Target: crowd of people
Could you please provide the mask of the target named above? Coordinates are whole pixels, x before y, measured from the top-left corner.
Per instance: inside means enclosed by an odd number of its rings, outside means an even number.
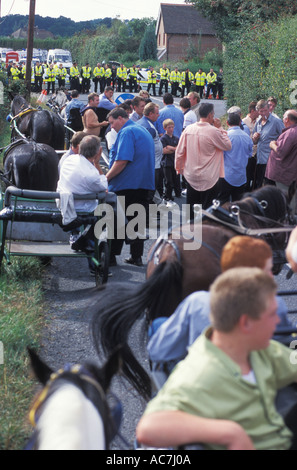
[[[75,60],[68,71],[62,64],[56,61],[42,62],[37,60],[31,68],[31,77],[34,82],[34,92],[41,92],[44,82],[48,94],[55,92],[55,85],[57,80],[59,88],[65,87],[67,77],[69,81],[70,90],[76,90],[83,94],[87,94],[91,91],[103,93],[106,86],[112,86],[114,91],[123,92],[138,93],[141,87],[141,82],[147,82],[149,93],[152,88],[153,96],[157,96],[157,83],[159,84],[158,95],[161,96],[169,91],[175,96],[185,97],[192,89],[199,93],[199,97],[224,99],[223,71],[222,67],[217,74],[212,67],[208,72],[200,69],[194,74],[187,68],[181,71],[177,66],[170,70],[165,63],[157,71],[151,65],[147,71],[147,76],[143,74],[142,69],[135,64],[131,67],[126,67],[123,63],[118,66],[112,63],[98,62],[94,68],[87,61],[85,65],[79,66]],[[14,81],[26,79],[26,62],[21,60],[20,62],[10,62],[6,70],[9,78]]]
[[[232,238],[224,248],[221,259],[222,274],[215,280],[209,292],[195,292],[185,299],[169,319],[156,328],[149,339],[148,350],[152,365],[164,362],[172,366],[160,390],[149,404],[137,427],[136,433],[139,444],[150,447],[174,447],[193,442],[202,442],[208,449],[296,449],[296,444],[293,438],[296,428],[288,427],[276,407],[275,401],[279,390],[297,380],[297,365],[290,360],[291,350],[272,337],[280,327],[297,328],[289,320],[286,305],[276,294],[277,286],[272,274],[272,252],[266,241],[240,236]],[[285,194],[291,192],[292,222],[295,217],[295,189],[297,178],[295,159],[297,155],[297,111],[289,108],[281,118],[276,114],[277,99],[271,97],[250,103],[247,115],[243,116],[239,106],[233,106],[227,110],[227,130],[223,128],[221,120],[215,117],[214,104],[208,101],[200,103],[200,91],[189,91],[176,107],[173,95],[167,91],[164,82],[163,109],[151,100],[148,92],[143,91],[132,99],[118,105],[113,99],[114,88],[109,84],[100,94],[94,92],[89,95],[87,107],[80,106],[78,90],[74,93],[68,107],[77,107],[82,115],[83,130],[74,134],[70,151],[60,166],[60,178],[58,188],[75,192],[89,192],[90,187],[115,193],[117,197],[124,196],[127,206],[138,202],[147,211],[149,204],[161,203],[174,204],[174,197],[186,197],[185,201],[191,208],[198,203],[206,210],[216,198],[222,203],[240,199],[245,191],[267,184],[277,185]],[[115,266],[124,242],[130,245],[130,256],[124,262],[141,267],[145,238],[112,240],[110,265]],[[286,253],[292,269],[297,272],[297,228],[292,232]],[[100,165],[100,137],[103,128],[109,154],[109,168],[105,176]],[[105,118],[100,121],[97,114],[100,108],[105,110]],[[193,209],[189,216],[194,217]]]

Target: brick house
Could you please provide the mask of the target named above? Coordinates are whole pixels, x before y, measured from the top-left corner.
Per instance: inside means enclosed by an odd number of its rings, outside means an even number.
[[[207,51],[217,48],[222,50],[222,45],[217,37],[213,24],[207,19],[191,5],[181,4],[173,4],[161,3],[158,17],[156,27],[157,48],[158,60],[163,61],[185,60],[188,56],[194,54],[203,57]]]

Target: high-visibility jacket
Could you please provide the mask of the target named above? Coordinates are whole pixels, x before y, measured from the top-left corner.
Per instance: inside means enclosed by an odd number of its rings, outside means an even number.
[[[33,69],[35,76],[42,76],[43,74],[43,68],[40,64],[40,66],[35,66]]]
[[[166,69],[160,68],[160,79],[163,80],[169,80],[170,74],[170,72],[168,68]]]
[[[93,75],[94,77],[98,77],[100,78],[104,77],[105,72],[104,67],[98,67],[96,66],[93,71]]]
[[[46,73],[45,81],[48,82],[54,82],[56,78],[56,74],[54,69],[52,68],[47,68],[45,73]]]
[[[10,72],[13,80],[18,80],[19,78],[19,76],[21,72],[18,67],[11,67]]]
[[[216,73],[208,73],[206,79],[207,77],[207,81],[209,84],[213,84],[216,83],[217,79],[217,77]]]
[[[105,71],[105,78],[110,78],[112,76],[112,72],[110,68],[106,68]]]
[[[88,79],[91,77],[91,73],[92,71],[91,67],[89,67],[83,66],[82,69],[82,77]]]
[[[157,76],[155,71],[153,70],[154,71],[149,70],[148,73],[148,83],[156,84]]]
[[[72,66],[70,69],[70,77],[73,78],[78,78],[80,76],[79,69],[76,67]]]
[[[67,74],[67,69],[66,71],[65,67],[59,67],[56,73],[56,77],[59,78],[65,79]]]
[[[26,77],[26,65],[23,65],[21,70],[21,74],[24,80]],[[33,74],[33,72],[31,72],[31,77]]]
[[[179,82],[180,80],[180,73],[179,71],[175,72],[177,71],[172,71],[170,74],[170,82]]]
[[[131,68],[129,70],[129,78],[137,78],[137,69]]]
[[[117,70],[117,77],[122,79],[125,80],[127,79],[127,70],[125,66],[123,69],[119,67]]]
[[[67,75],[67,71],[65,67],[59,68],[61,67],[59,67],[56,74],[57,78],[65,79]]]
[[[181,79],[182,85],[185,85],[186,83],[186,71],[183,71],[181,74]],[[189,71],[188,74],[189,81],[193,81],[194,80],[194,76],[192,72]]]
[[[199,73],[198,71],[195,75],[195,84],[198,86],[204,86],[206,81],[206,76],[205,72]]]

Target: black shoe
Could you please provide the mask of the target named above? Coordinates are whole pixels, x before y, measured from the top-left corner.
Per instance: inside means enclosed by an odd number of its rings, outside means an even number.
[[[110,267],[115,266],[117,266],[116,256],[114,255],[110,255],[109,265]]]
[[[125,263],[137,266],[143,266],[143,265],[141,257],[135,258],[135,259],[131,257],[130,258],[126,258],[124,261]]]
[[[87,240],[82,236],[80,236],[72,243],[71,244],[71,249],[75,251],[84,251],[85,248],[87,244]]]

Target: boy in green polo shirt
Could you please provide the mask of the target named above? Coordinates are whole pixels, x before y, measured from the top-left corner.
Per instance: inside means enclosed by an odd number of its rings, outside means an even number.
[[[212,327],[206,330],[190,348],[188,356],[178,364],[159,393],[149,404],[137,427],[137,441],[147,446],[170,447],[196,442],[204,443],[208,449],[249,450],[253,449],[278,450],[291,448],[292,434],[275,408],[275,398],[278,390],[297,380],[297,370],[296,359],[292,358],[294,351],[271,339],[278,323],[276,295],[277,286],[273,278],[257,268],[235,268],[227,271],[216,279],[211,288],[211,319]]]

